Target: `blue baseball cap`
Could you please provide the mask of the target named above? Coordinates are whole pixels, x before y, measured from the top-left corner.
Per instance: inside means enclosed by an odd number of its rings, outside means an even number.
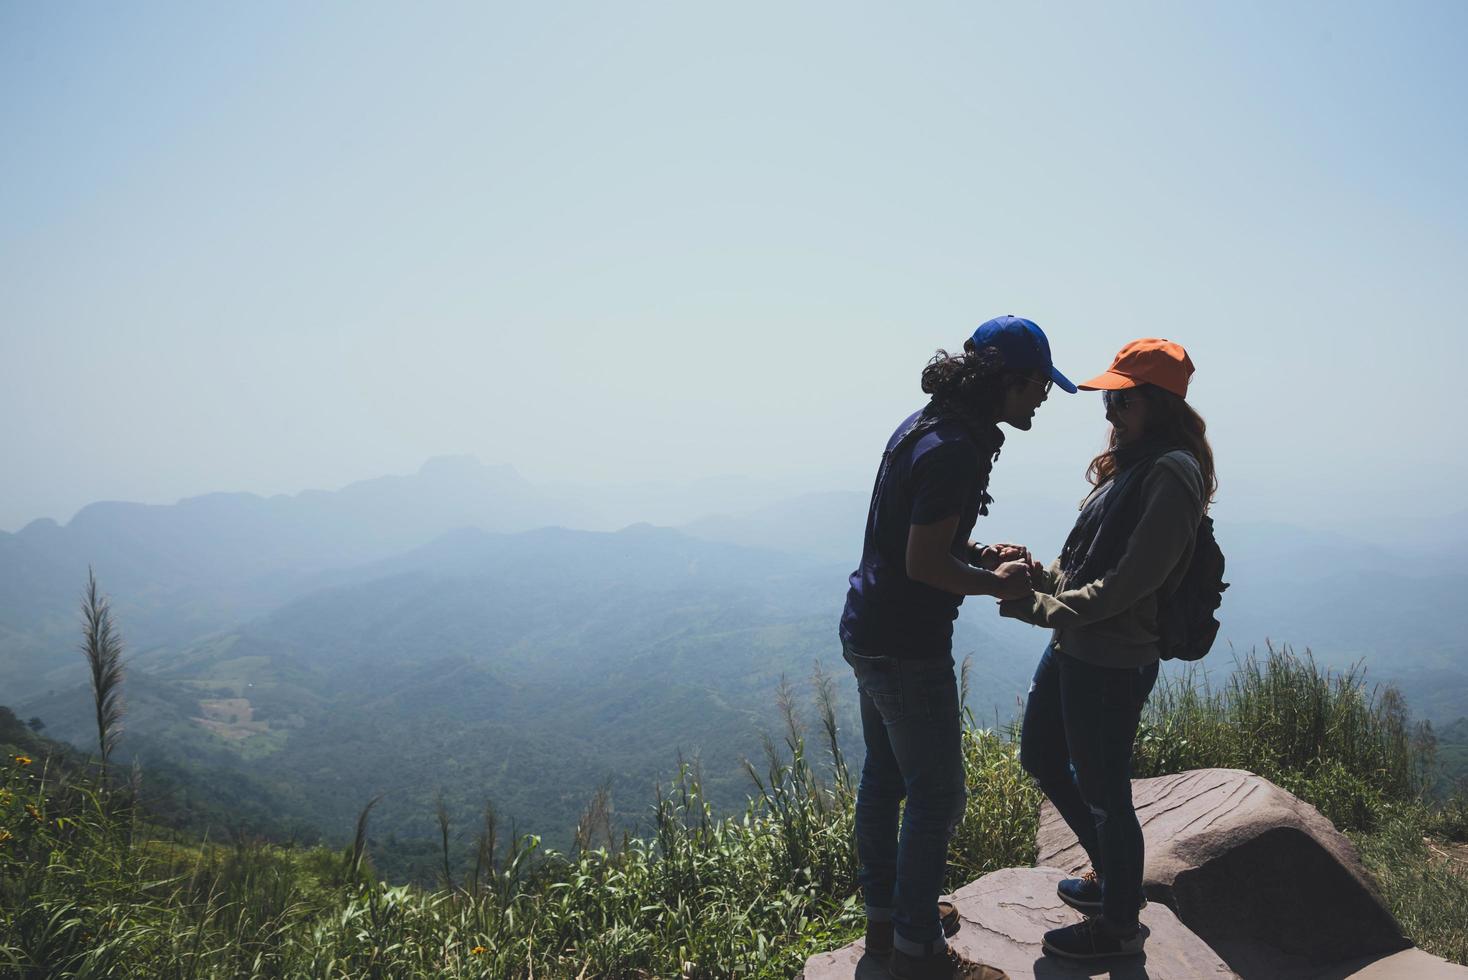
[[[1030,370],[1042,371],[1063,390],[1069,393],[1077,393],[1077,387],[1054,367],[1047,337],[1039,326],[1031,320],[1011,315],[1005,315],[984,322],[973,333],[972,340],[976,348],[993,347],[999,351],[1008,369],[1017,371]]]

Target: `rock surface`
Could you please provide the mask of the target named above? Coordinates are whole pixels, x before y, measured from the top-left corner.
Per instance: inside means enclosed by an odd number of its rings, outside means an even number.
[[[1312,807],[1264,779],[1244,771],[1214,769],[1132,782],[1134,798],[1147,841],[1146,890],[1151,902],[1140,917],[1149,934],[1144,955],[1076,963],[1044,954],[1043,932],[1080,920],[1055,894],[1058,881],[1087,867],[1087,857],[1052,807],[1044,806],[1037,842],[1040,868],[994,871],[963,888],[953,898],[964,924],[952,945],[971,958],[1000,967],[1014,979],[1109,976],[1115,980],[1158,980],[1238,977],[1259,980],[1468,980],[1468,969],[1413,948],[1383,904],[1352,843]],[[861,942],[808,959],[804,980],[886,980],[886,964],[867,956]]]
[[[1411,947],[1382,901],[1353,844],[1314,808],[1261,777],[1241,770],[1210,769],[1133,781],[1133,796],[1146,841],[1145,891],[1149,899],[1172,907],[1184,923],[1244,976],[1283,976],[1317,972],[1326,965],[1383,956]],[[1088,865],[1087,857],[1056,811],[1046,803],[1037,840],[1039,863],[1077,872]]]
[[[1065,874],[1053,868],[1005,869],[986,875],[957,892],[953,899],[964,925],[950,942],[966,956],[1004,969],[1013,980],[1044,978],[1110,976],[1118,980],[1198,980],[1236,976],[1214,952],[1180,923],[1170,909],[1154,904],[1142,912],[1141,922],[1150,931],[1144,954],[1105,962],[1076,962],[1045,955],[1041,944],[1043,932],[1079,921],[1082,916],[1059,901],[1055,886]],[[804,980],[887,980],[886,964],[865,955],[860,941],[840,950],[811,957],[805,965]]]
[[[1468,967],[1457,965],[1418,949],[1413,948],[1383,957],[1366,964],[1350,964],[1313,973],[1310,980],[1468,980]]]

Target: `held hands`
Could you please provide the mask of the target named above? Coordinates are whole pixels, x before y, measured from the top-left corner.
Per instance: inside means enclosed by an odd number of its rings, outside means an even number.
[[[1032,593],[1034,584],[1043,580],[1043,566],[1034,560],[1026,547],[1010,543],[999,543],[973,549],[973,564],[994,573],[997,588],[993,595],[1000,600],[1027,598]]]
[[[998,600],[1018,599],[1028,597],[1033,590],[1031,583],[1031,563],[1022,558],[1004,562],[992,570],[996,581],[996,589],[993,594]]]
[[[974,564],[988,571],[994,571],[1001,565],[1008,562],[1023,560],[1030,561],[1029,549],[1019,545],[1006,543],[988,545],[975,549]]]

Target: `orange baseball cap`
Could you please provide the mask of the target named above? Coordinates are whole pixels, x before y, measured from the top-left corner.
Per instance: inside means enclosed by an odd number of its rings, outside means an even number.
[[[1161,338],[1144,338],[1133,341],[1122,348],[1107,371],[1077,386],[1081,390],[1115,390],[1135,387],[1142,384],[1153,384],[1185,399],[1190,378],[1195,369],[1185,349],[1179,344]]]

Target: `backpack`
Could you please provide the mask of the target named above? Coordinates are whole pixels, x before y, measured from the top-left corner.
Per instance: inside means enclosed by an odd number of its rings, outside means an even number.
[[[1197,661],[1208,653],[1216,638],[1220,625],[1214,613],[1220,607],[1223,593],[1230,585],[1223,581],[1225,558],[1215,538],[1212,518],[1204,514],[1199,523],[1191,562],[1176,590],[1167,596],[1158,595],[1158,624],[1162,659]]]

